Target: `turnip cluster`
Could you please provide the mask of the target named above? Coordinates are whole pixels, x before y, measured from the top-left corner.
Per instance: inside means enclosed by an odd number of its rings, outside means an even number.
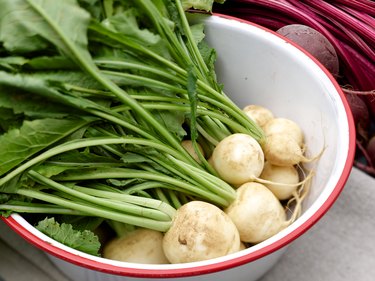
[[[303,167],[303,162],[313,161],[305,156],[306,147],[303,132],[297,123],[289,119],[277,117],[267,108],[257,105],[248,105],[243,110],[247,116],[259,125],[264,131],[266,138],[262,144],[249,135],[241,133],[231,134],[218,143],[207,160],[219,177],[232,186],[236,192],[236,196],[233,202],[225,208],[221,208],[209,202],[194,200],[186,203],[178,209],[173,219],[171,227],[164,233],[160,233],[159,239],[154,239],[152,243],[143,240],[153,239],[151,235],[138,234],[143,238],[134,239],[136,233],[133,232],[125,237],[116,238],[104,247],[104,257],[139,263],[185,263],[206,260],[223,256],[248,248],[269,238],[280,232],[296,220],[301,213],[302,203],[308,192],[310,180],[313,174]],[[200,160],[189,141],[184,141],[183,147],[198,161]],[[137,251],[137,255],[123,254],[112,254],[116,251]],[[155,260],[155,253],[162,258],[159,261]],[[128,250],[123,245],[131,244],[132,248]],[[203,150],[199,145],[199,150],[202,154]]]

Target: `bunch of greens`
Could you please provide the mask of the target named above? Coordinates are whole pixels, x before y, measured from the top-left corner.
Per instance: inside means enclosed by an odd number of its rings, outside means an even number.
[[[232,187],[219,178],[206,160],[215,145],[223,138],[235,132],[248,133],[261,142],[263,138],[262,131],[222,92],[222,87],[216,80],[214,64],[217,53],[204,42],[204,23],[188,24],[186,10],[192,8],[210,11],[213,1],[171,0],[46,0],[0,0],[0,212],[4,217],[14,212],[53,215],[68,221],[75,217],[92,228],[103,220],[113,221],[163,231],[168,230],[176,209],[189,200],[204,200],[225,208],[234,198],[235,193]],[[195,161],[180,143],[185,139],[191,140],[200,160]],[[47,220],[37,226],[48,234],[48,228],[71,229]],[[198,148],[203,147],[204,154]]]

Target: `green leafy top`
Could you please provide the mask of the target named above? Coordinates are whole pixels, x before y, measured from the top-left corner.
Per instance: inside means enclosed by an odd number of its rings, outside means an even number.
[[[38,230],[47,235],[53,239],[63,244],[73,248],[92,255],[99,256],[99,250],[101,245],[98,237],[92,232],[88,230],[84,230],[82,231],[73,229],[72,225],[64,223],[60,224],[53,218],[46,218],[40,222],[35,226]]]
[[[186,10],[192,8],[210,11],[213,1],[149,0],[67,0],[63,1],[43,0],[0,0],[0,154],[0,212],[4,215],[16,212],[62,216],[62,225],[50,218],[38,224],[39,229],[64,244],[97,255],[97,239],[89,232],[73,230],[68,216],[87,217],[87,227],[90,218],[94,217],[132,227],[142,227],[163,231],[169,230],[176,209],[189,200],[204,200],[222,207],[228,206],[235,197],[234,188],[219,178],[206,159],[220,140],[235,132],[250,134],[262,142],[264,133],[228,97],[216,79],[215,68],[216,52],[206,43],[203,23],[191,25],[187,19]],[[180,143],[186,139],[191,139],[201,161],[195,161]],[[198,148],[198,143],[204,148],[204,154]]]

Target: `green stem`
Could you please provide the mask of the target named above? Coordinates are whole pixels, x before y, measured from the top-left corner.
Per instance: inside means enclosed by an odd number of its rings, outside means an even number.
[[[98,65],[103,67],[107,67],[109,66],[114,67],[117,69],[119,68],[123,70],[126,69],[134,69],[138,71],[143,71],[154,74],[161,77],[174,81],[175,81],[179,84],[184,84],[185,80],[182,79],[174,73],[170,73],[161,68],[156,67],[145,64],[117,60],[107,59],[95,59],[94,62]]]
[[[50,214],[69,215],[84,216],[88,214],[82,212],[66,208],[59,207],[53,206],[55,205],[50,206],[46,205],[47,206],[33,206],[32,203],[27,203],[31,205],[27,205],[5,204],[0,204],[0,210],[5,211],[7,210],[10,211],[18,213],[45,214]]]
[[[176,159],[172,157],[168,156],[168,158],[176,165],[180,167],[184,173],[190,174],[191,176],[196,175],[197,180],[206,187],[213,192],[225,198],[229,201],[233,201],[236,195],[234,189],[230,185],[223,181],[219,178],[208,173],[204,173],[195,167],[189,166]]]
[[[122,192],[120,193],[102,190],[79,186],[73,186],[72,188],[86,194],[96,196],[113,200],[118,200],[125,201],[132,204],[153,209],[158,210],[166,214],[172,219],[175,214],[176,210],[171,206],[160,201],[152,198],[147,198],[136,196],[130,195]]]
[[[234,111],[230,111],[232,116],[237,119],[235,120],[247,129],[249,134],[262,144],[266,140],[262,129],[253,121],[249,118],[247,116],[243,111],[239,109],[237,105],[233,103],[233,101],[228,98],[223,92],[220,93],[208,85],[203,82],[199,80],[197,82],[197,86],[200,87],[208,93],[212,95],[214,102],[218,105],[222,104],[222,107],[225,106],[227,112],[229,107]],[[199,97],[203,100],[205,98]]]
[[[215,119],[219,120],[234,130],[240,133],[248,133],[248,130],[242,126],[242,125],[222,114],[213,111],[198,107],[197,110],[197,117],[202,116],[208,116]],[[191,110],[190,106],[172,104],[142,103],[145,108],[165,110],[188,112]]]
[[[185,189],[170,184],[159,182],[149,181],[141,183],[137,184],[136,184],[123,190],[123,193],[129,194],[133,194],[141,192],[150,189],[154,189],[158,188],[172,190],[180,193],[184,193],[188,194],[192,196],[194,195],[193,193],[188,191]]]
[[[153,87],[161,89],[166,89],[173,92],[178,93],[185,93],[186,91],[184,89],[162,81],[142,76],[133,74],[112,71],[102,70],[101,72],[109,77],[114,76],[132,80],[132,81],[136,81],[142,85],[147,85],[147,87]]]
[[[197,186],[200,186],[212,192],[229,201],[232,201],[235,197],[235,193],[230,185],[227,184],[218,178],[202,170],[177,160],[171,156],[167,155],[167,159],[173,163],[168,163],[161,158],[149,157],[154,161],[160,165],[173,172],[178,176],[190,182]]]
[[[185,12],[183,8],[180,0],[175,0],[176,6],[182,23],[182,27],[184,30],[184,35],[186,36],[187,40],[187,45],[190,51],[192,57],[194,58],[195,62],[206,81],[211,81],[208,68],[202,57],[197,45],[193,37],[190,26],[186,17]],[[211,86],[215,85],[211,82]]]
[[[70,91],[70,90],[81,93],[87,94],[87,96],[91,95],[96,96],[109,97],[113,97],[115,96],[111,93],[106,91],[98,90],[94,89],[86,88],[79,86],[67,83],[64,83],[64,87],[68,90]]]
[[[58,205],[63,207],[81,212],[92,216],[99,217],[133,225],[146,228],[153,229],[158,231],[165,232],[170,228],[172,222],[156,221],[151,219],[143,218],[122,213],[109,209],[104,208],[100,208],[94,205],[88,205],[70,201],[66,199],[63,199],[53,195],[44,193],[40,191],[25,189],[20,189],[16,192],[18,194],[50,203]]]
[[[110,209],[114,209],[118,211],[123,212],[141,217],[144,217],[160,221],[167,221],[171,220],[173,216],[172,217],[164,213],[157,209],[153,209],[142,207],[138,205],[131,204],[131,202],[125,200],[125,198],[121,197],[122,200],[117,199],[115,200],[107,200],[102,198],[98,198],[76,190],[68,187],[43,176],[32,170],[28,172],[30,178],[39,183],[46,186],[70,195],[99,206],[102,206]]]
[[[62,153],[73,150],[83,148],[94,146],[106,145],[111,144],[137,144],[141,145],[150,146],[160,150],[168,154],[175,155],[178,159],[180,156],[177,152],[171,149],[166,146],[149,140],[133,138],[117,137],[119,138],[94,138],[80,139],[69,141],[54,147],[42,153],[23,164],[10,172],[0,179],[0,186],[4,184],[13,178],[26,170],[34,165],[39,163],[49,158]]]
[[[226,206],[229,204],[228,200],[219,196],[211,191],[208,191],[189,183],[163,174],[159,174],[154,172],[142,171],[134,169],[122,168],[112,168],[108,169],[104,168],[102,169],[88,169],[77,171],[66,171],[65,173],[55,176],[54,179],[60,181],[72,181],[91,180],[106,179],[110,178],[115,179],[139,179],[157,181],[177,186],[192,193],[201,198],[215,203],[220,206]]]
[[[179,209],[182,205],[182,204],[177,196],[175,192],[173,192],[170,190],[166,190],[167,194],[170,199],[169,201],[170,201],[173,206],[177,209]]]
[[[161,36],[166,39],[169,44],[168,45],[169,50],[175,60],[180,66],[184,68],[188,66],[187,62],[190,62],[191,60],[187,53],[186,53],[182,47],[182,45],[177,38],[175,32],[171,30],[171,29],[167,24],[165,20],[160,13],[153,2],[149,0],[138,0],[137,2],[148,15],[159,34]]]

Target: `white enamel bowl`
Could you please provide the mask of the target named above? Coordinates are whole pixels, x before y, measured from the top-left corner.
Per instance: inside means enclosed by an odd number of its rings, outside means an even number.
[[[297,122],[304,130],[309,155],[317,155],[325,145],[324,153],[315,168],[316,172],[309,195],[304,203],[302,216],[293,224],[278,234],[267,240],[243,251],[223,257],[207,261],[186,264],[160,265],[134,264],[114,261],[88,255],[62,245],[40,233],[19,215],[13,215],[4,221],[24,238],[48,253],[54,263],[72,280],[82,281],[148,280],[169,280],[200,281],[216,280],[249,281],[256,280],[271,268],[280,258],[289,244],[315,224],[330,208],[342,190],[351,171],[355,148],[355,130],[349,107],[340,88],[331,75],[314,59],[287,40],[268,30],[248,22],[220,15],[210,16],[205,22],[208,42],[217,50],[218,58],[217,62],[218,78],[224,84],[226,93],[241,107],[251,103],[262,105],[271,109],[277,116],[289,118]]]

